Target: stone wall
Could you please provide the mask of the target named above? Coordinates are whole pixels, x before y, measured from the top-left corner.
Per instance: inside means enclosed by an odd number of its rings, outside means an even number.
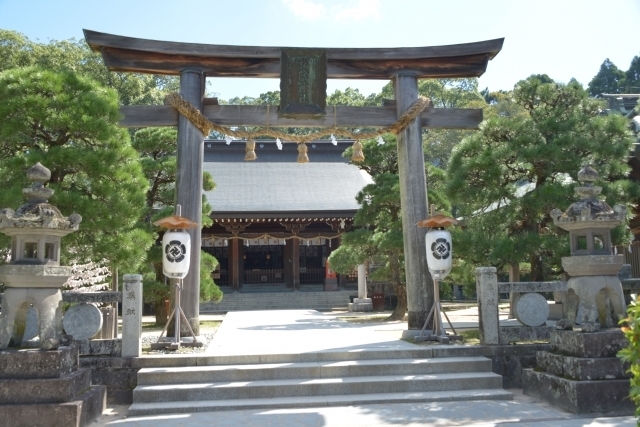
[[[79,366],[83,368],[91,368],[91,381],[92,385],[105,385],[107,389],[107,404],[131,404],[133,401],[133,390],[137,384],[137,374],[140,368],[136,362],[136,358],[108,357],[81,357]]]
[[[497,374],[503,376],[503,388],[507,389],[512,388],[523,388],[523,383],[522,379],[523,373],[523,369],[534,368],[536,365],[536,355],[538,351],[550,351],[551,344],[518,344],[516,345],[502,345],[482,346],[481,354],[486,357],[492,360],[492,371]]]

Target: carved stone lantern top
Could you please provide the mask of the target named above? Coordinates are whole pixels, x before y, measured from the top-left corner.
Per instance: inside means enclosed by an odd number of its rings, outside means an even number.
[[[550,213],[555,225],[568,231],[588,228],[611,229],[622,223],[626,215],[626,206],[622,205],[616,205],[612,208],[605,202],[598,198],[603,188],[593,184],[598,178],[598,174],[593,168],[586,166],[578,172],[578,180],[585,185],[574,188],[575,192],[580,198],[580,200],[570,205],[568,209],[563,213],[558,209],[553,209]]]
[[[25,232],[32,232],[40,228],[44,234],[62,236],[77,230],[82,219],[80,215],[74,213],[68,217],[64,217],[58,208],[48,203],[48,199],[54,194],[54,190],[44,187],[44,183],[50,179],[51,171],[38,162],[27,171],[27,177],[32,183],[31,187],[22,189],[22,193],[27,199],[27,203],[23,204],[15,211],[9,208],[0,210],[0,232],[11,236]]]
[[[31,187],[23,188],[22,192],[28,201],[15,210],[8,208],[0,210],[0,232],[12,237],[12,253],[11,264],[50,265],[59,265],[60,255],[60,238],[77,230],[82,219],[76,212],[66,218],[58,209],[47,201],[55,193],[52,189],[45,187],[44,183],[51,178],[51,171],[38,162],[27,171],[27,177],[32,183]]]

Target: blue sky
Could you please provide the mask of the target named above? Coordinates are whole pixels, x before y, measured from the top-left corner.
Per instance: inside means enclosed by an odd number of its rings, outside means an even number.
[[[0,0],[0,28],[18,31],[35,40],[82,38],[82,28],[128,36],[162,40],[217,44],[324,47],[395,47],[457,44],[505,37],[504,50],[489,64],[486,74],[480,78],[480,88],[511,89],[516,82],[534,73],[546,73],[558,81],[565,82],[574,77],[586,86],[605,58],[609,58],[620,68],[626,71],[634,55],[640,55],[640,0],[437,0],[226,0],[184,0],[180,1],[148,0]],[[212,89],[223,98],[238,96],[256,96],[265,91],[278,89],[280,83],[275,79],[228,79],[212,79]],[[359,88],[365,94],[379,91],[386,81],[329,80],[328,92],[350,86]]]

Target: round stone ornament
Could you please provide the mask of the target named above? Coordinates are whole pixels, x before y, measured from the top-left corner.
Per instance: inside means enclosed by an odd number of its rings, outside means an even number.
[[[527,326],[539,326],[544,325],[549,315],[549,307],[545,298],[541,295],[537,293],[524,293],[517,299],[514,312],[517,320]]]
[[[67,334],[72,335],[74,340],[83,340],[91,338],[101,330],[102,326],[102,313],[97,307],[91,304],[80,304],[72,307],[65,313],[62,321],[64,330]]]

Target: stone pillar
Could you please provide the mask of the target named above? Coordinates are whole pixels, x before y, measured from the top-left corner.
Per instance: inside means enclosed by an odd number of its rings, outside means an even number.
[[[499,344],[500,340],[499,328],[498,305],[499,300],[498,295],[498,285],[496,271],[496,267],[481,267],[476,269],[476,287],[478,303],[479,321],[479,331],[480,341],[482,345]]]
[[[354,312],[372,311],[372,299],[367,297],[366,278],[366,273],[367,269],[365,264],[359,264],[358,267],[358,298],[354,299],[353,303],[349,303],[348,306],[349,311]]]
[[[367,298],[366,274],[366,265],[364,264],[360,264],[357,271],[358,273],[358,298],[363,299]]]
[[[122,357],[140,357],[142,350],[141,342],[142,298],[142,276],[138,274],[128,274],[123,276],[122,319]]]
[[[406,281],[408,313],[408,329],[421,329],[425,323],[428,308],[434,303],[433,284],[428,269],[425,252],[425,230],[420,228],[415,224],[428,217],[428,206],[426,180],[420,120],[418,116],[399,134],[397,139],[403,231]],[[418,99],[418,87],[416,75],[399,74],[394,77],[394,89],[397,106],[397,116],[399,117]]]
[[[204,148],[204,136],[200,130],[184,116],[179,115],[178,122],[177,164],[176,185],[176,204],[181,204],[181,215],[201,225],[202,221],[203,152]],[[183,281],[184,287],[181,297],[182,308],[195,334],[199,336],[199,291],[201,244],[201,228],[185,230],[191,235],[191,248],[190,271]],[[180,78],[180,93],[184,98],[198,109],[202,110],[205,82],[205,76],[202,72],[192,71],[182,71]]]
[[[520,275],[519,264],[518,263],[514,264],[509,264],[509,282],[520,282]],[[510,306],[509,307],[509,314],[508,318],[512,319],[516,317],[514,309],[515,307],[515,302],[520,295],[520,292],[510,292],[509,297]]]

